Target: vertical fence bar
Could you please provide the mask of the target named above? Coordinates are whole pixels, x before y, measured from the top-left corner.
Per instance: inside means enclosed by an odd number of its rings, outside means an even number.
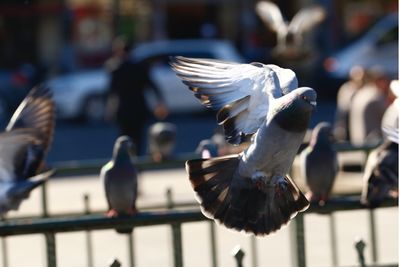
[[[47,261],[47,266],[50,267],[56,267],[56,251],[55,234],[53,233],[48,232],[46,233],[45,234],[46,245]]]
[[[129,261],[130,267],[134,267],[135,266],[134,259],[134,247],[133,234],[133,230],[132,233],[129,233],[127,234],[128,248]]]
[[[304,223],[304,218],[302,213],[298,213],[296,217],[292,220],[291,225],[291,235],[292,257],[292,266],[304,267],[306,266],[305,249]]]
[[[93,267],[93,254],[92,237],[91,232],[92,231],[88,230],[86,231],[85,232],[86,245],[87,257],[87,266],[89,267]],[[90,214],[90,198],[88,194],[84,194],[83,201],[84,199],[84,208],[85,214]]]
[[[46,182],[42,184],[41,189],[41,199],[42,213],[42,217],[48,217],[49,213],[48,215],[47,197],[47,192],[46,188],[47,188]]]
[[[336,267],[337,265],[338,267],[338,258],[337,249],[336,230],[336,222],[335,218],[334,213],[330,213],[329,216],[330,238],[331,243],[332,259],[332,266]]]
[[[376,229],[375,214],[374,209],[370,209],[368,212],[369,216],[370,230],[371,243],[372,257],[372,262],[375,263],[378,261],[377,250],[377,244]]]
[[[355,242],[355,246],[357,253],[360,265],[360,267],[366,267],[365,259],[364,254],[364,250],[366,246],[365,242],[361,239],[360,239]]]
[[[4,267],[8,267],[9,263],[8,265],[8,253],[6,237],[2,237],[1,239],[2,253],[2,266]]]
[[[2,255],[2,266],[4,267],[8,267],[9,263],[8,262],[8,252],[7,241],[6,237],[1,237],[0,240],[1,238]],[[4,221],[5,219],[5,215],[1,215],[3,216],[0,216],[0,221]]]
[[[173,223],[171,224],[172,234],[173,255],[174,262],[174,266],[177,267],[183,267],[183,261],[182,246],[181,225],[180,223]],[[166,190],[167,204],[168,209],[172,209],[174,206],[171,187]]]
[[[212,267],[216,267],[218,266],[217,259],[217,251],[216,240],[215,227],[215,223],[214,221],[210,221],[209,225],[210,227],[210,241],[211,247],[210,245],[211,251],[211,265]]]
[[[257,241],[255,236],[253,235],[250,236],[251,255],[252,265],[253,267],[257,267],[259,266],[258,262],[257,245]]]
[[[49,267],[56,267],[56,251],[55,234],[50,232],[46,232],[45,234],[44,232],[46,245],[47,265]],[[49,215],[47,201],[47,192],[46,187],[47,189],[47,183],[43,183],[41,187],[41,195],[42,217],[48,217]]]

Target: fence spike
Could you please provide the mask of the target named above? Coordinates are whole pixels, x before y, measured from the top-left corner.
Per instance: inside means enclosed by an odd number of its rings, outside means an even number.
[[[231,253],[235,259],[237,264],[237,267],[243,267],[243,259],[245,255],[245,253],[240,246],[241,245],[238,245],[234,247]]]
[[[111,260],[109,264],[110,267],[120,267],[121,265],[121,263],[117,260],[119,259],[115,258]]]
[[[355,247],[357,251],[359,262],[361,267],[366,267],[364,254],[364,250],[366,246],[365,242],[360,238],[357,238],[355,243]]]

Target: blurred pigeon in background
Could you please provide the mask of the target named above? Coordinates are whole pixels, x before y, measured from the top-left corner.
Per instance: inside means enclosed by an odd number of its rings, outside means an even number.
[[[364,170],[363,181],[363,187],[361,199],[362,203],[372,208],[379,206],[384,199],[388,197],[398,198],[398,175],[399,163],[398,152],[399,154],[398,145],[399,136],[398,133],[400,105],[398,98],[397,97],[384,113],[382,121],[382,130],[384,138],[384,142],[370,153]],[[400,90],[398,81],[396,80],[391,83],[390,88],[393,94],[398,97]]]
[[[157,122],[150,127],[148,136],[148,140],[149,152],[151,156],[154,161],[159,162],[168,159],[172,157],[173,149],[175,148],[176,140],[176,134],[177,130],[175,125],[171,123],[163,122]]]
[[[218,124],[223,125],[226,139],[230,144],[240,144],[253,134],[250,146],[241,153],[208,159],[190,160],[186,162],[186,168],[192,185],[200,203],[204,214],[230,228],[260,235],[266,235],[279,229],[299,212],[307,208],[310,204],[293,181],[287,175],[306,132],[311,115],[316,103],[316,93],[313,89],[306,87],[297,88],[297,79],[293,71],[273,65],[264,65],[260,63],[241,64],[205,59],[174,57],[171,62],[172,68],[204,106],[218,110],[217,117]]]
[[[46,88],[42,86],[37,86],[31,90],[16,110],[11,119],[4,132],[0,134],[0,215],[3,215],[10,210],[17,210],[22,200],[28,198],[31,191],[32,190],[45,182],[54,172],[54,170],[44,171],[44,165],[46,156],[52,142],[55,124],[55,106],[50,91]]]
[[[326,122],[321,122],[313,129],[311,139],[309,145],[300,153],[300,171],[303,178],[306,182],[310,190],[310,192],[306,195],[311,202],[316,202],[321,206],[325,204],[329,197],[339,168],[338,165],[337,152],[333,149],[331,141],[332,139],[332,128],[330,124]]]
[[[288,59],[292,59],[301,57],[311,53],[310,44],[305,44],[304,35],[324,20],[326,16],[326,12],[322,7],[316,6],[311,6],[300,10],[293,18],[290,22],[285,20],[278,6],[274,3],[267,1],[261,1],[256,4],[256,12],[268,28],[277,34],[277,46],[273,49],[273,54],[276,57],[283,57]]]
[[[203,159],[215,157],[219,156],[218,149],[219,151],[219,145],[212,139],[205,139],[201,141],[196,149],[195,153],[201,155],[201,158],[205,158]]]
[[[135,214],[137,212],[136,207],[136,200],[138,192],[137,171],[133,162],[134,146],[131,140],[128,136],[119,136],[114,145],[112,157],[110,161],[103,166],[100,173],[100,177],[103,183],[106,198],[108,205],[107,217],[113,217],[131,215]],[[122,233],[130,233],[133,229],[117,228],[117,232]]]

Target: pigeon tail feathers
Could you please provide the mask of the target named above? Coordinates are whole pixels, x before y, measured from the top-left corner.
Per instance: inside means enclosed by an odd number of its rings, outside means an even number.
[[[289,177],[274,177],[271,182],[261,188],[252,179],[239,176],[237,169],[240,159],[239,154],[209,159],[200,159],[190,160],[186,162],[186,167],[190,181],[196,193],[204,215],[215,220],[229,228],[248,233],[252,233],[259,236],[267,235],[279,229],[297,214],[297,212],[305,210],[309,206],[309,202]]]

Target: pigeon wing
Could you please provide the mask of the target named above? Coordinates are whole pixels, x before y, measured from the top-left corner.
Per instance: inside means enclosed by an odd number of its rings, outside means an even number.
[[[37,86],[32,89],[21,103],[15,112],[6,128],[6,132],[11,132],[17,129],[34,129],[33,134],[38,138],[39,138],[44,147],[44,151],[48,150],[51,144],[53,137],[55,122],[55,105],[51,93],[48,88],[41,86]]]
[[[256,11],[259,16],[262,20],[265,25],[273,31],[277,32],[287,28],[287,25],[283,18],[282,14],[280,10],[277,5],[271,2],[265,1],[261,1],[256,4]]]
[[[19,129],[12,132],[4,132],[0,134],[0,169],[4,172],[1,176],[0,180],[4,181],[19,180],[23,180],[28,178],[31,176],[36,175],[36,171],[42,160],[43,150],[39,140],[34,136],[34,132],[30,129]]]
[[[258,63],[244,64],[225,62],[207,59],[199,59],[180,57],[176,57],[172,59],[171,65],[177,74],[201,102],[206,107],[218,110],[217,117],[217,122],[224,127],[226,140],[233,144],[239,144],[243,141],[245,136],[255,133],[267,116],[270,104],[270,99],[280,97],[282,94],[277,74],[270,68],[265,68],[265,65]]]
[[[305,8],[299,11],[293,18],[290,23],[288,27],[288,31],[294,34],[301,34],[308,31],[319,23],[323,21],[324,20],[326,16],[326,12],[325,11],[322,7],[316,6],[310,6],[312,7]]]

